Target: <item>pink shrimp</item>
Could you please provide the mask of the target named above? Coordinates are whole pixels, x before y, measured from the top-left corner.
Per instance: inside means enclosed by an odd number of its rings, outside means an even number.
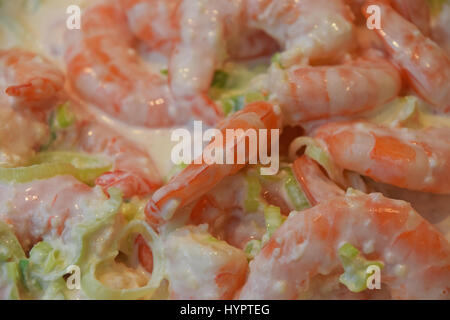
[[[209,123],[215,123],[218,118],[216,110],[185,107],[175,105],[166,80],[159,71],[155,72],[138,57],[136,52],[131,49],[135,40],[128,27],[126,15],[117,0],[100,2],[87,10],[83,15],[82,28],[79,32],[71,32],[71,42],[66,52],[66,59],[70,83],[82,98],[97,105],[104,111],[121,120],[131,124],[152,127],[172,126],[178,124],[183,124],[195,117],[202,118]]]
[[[19,48],[0,50],[0,90],[6,94],[0,94],[0,152],[0,160],[1,166],[10,166],[25,165],[40,147],[46,143],[49,135],[49,129],[46,121],[50,109],[54,107],[61,97],[64,80],[64,75],[47,59],[36,54]]]
[[[345,194],[343,190],[339,187],[324,174],[316,162],[308,157],[304,155],[296,160],[293,165],[293,170],[297,179],[306,195],[310,204],[316,205],[337,196],[341,196]]]
[[[292,214],[274,234],[255,259],[251,262],[249,276],[240,294],[240,299],[294,299],[309,293],[309,286],[317,278],[330,276],[343,271],[338,255],[338,250],[342,244],[349,243],[358,248],[371,260],[381,260],[384,264],[381,274],[382,290],[385,285],[392,299],[448,299],[450,295],[450,245],[442,235],[418,214],[406,202],[388,199],[379,194],[359,194],[335,198],[304,211]],[[336,282],[336,291],[342,290],[342,285]]]
[[[283,66],[288,67],[299,62],[308,61],[314,63],[337,61],[353,47],[353,16],[349,8],[344,1],[312,0],[287,0],[281,1],[275,0],[245,0],[247,23],[253,28],[263,30],[275,39],[285,50],[281,55],[281,62]]]
[[[450,194],[450,182],[448,178],[448,172],[450,172],[450,148],[448,144],[450,137],[450,128],[429,128],[419,131],[403,128],[388,128],[365,122],[345,122],[343,123],[330,123],[319,128],[316,134],[317,139],[324,145],[337,165],[344,169],[351,170],[370,177],[377,181],[394,185],[403,188],[419,191],[446,194]]]
[[[49,61],[45,58],[34,53],[18,48],[5,50],[0,50],[0,87],[10,99],[8,105],[18,107],[24,107],[28,109],[41,108],[48,108],[54,105],[55,99],[62,90],[64,85],[64,74],[59,70]]]
[[[180,4],[182,0],[119,0],[126,13],[130,29],[136,37],[145,42],[150,48],[158,50],[167,55],[169,55],[174,45],[179,39],[179,23],[177,15],[177,8]]]
[[[446,52],[430,39],[420,33],[417,27],[406,20],[400,15],[390,6],[380,1],[368,1],[367,5],[373,4],[379,6],[381,10],[382,23],[381,28],[376,30],[390,53],[393,61],[404,71],[411,86],[418,94],[434,106],[436,110],[443,112],[450,112],[450,59]]]
[[[385,2],[390,2],[393,7],[406,19],[413,23],[420,29],[423,34],[428,36],[430,32],[430,10],[429,5],[427,0],[388,0],[390,1],[385,0]],[[366,22],[363,15],[362,15],[364,4],[367,0],[345,0],[351,7],[355,15],[360,23],[366,25]]]
[[[97,178],[96,185],[102,186],[105,192],[109,187],[116,187],[121,189],[125,198],[130,198],[135,195],[140,196],[149,194],[162,185],[162,180],[154,163],[150,156],[130,141],[105,124],[100,122],[81,105],[72,100],[72,104],[76,104],[74,110],[77,118],[75,124],[69,128],[59,133],[59,136],[52,148],[60,150],[79,150],[90,153],[97,154],[103,154],[113,160],[113,165],[112,172],[108,172]]]
[[[279,103],[283,113],[284,123],[289,124],[299,124],[299,122],[328,118],[334,116],[349,115],[369,110],[385,103],[397,97],[401,88],[401,79],[399,74],[391,64],[374,52],[369,55],[340,65],[319,67],[309,66],[294,66],[288,69],[282,69],[275,65],[270,68],[268,91],[274,95],[274,99]]]
[[[27,250],[47,236],[65,237],[66,231],[73,222],[80,221],[84,215],[83,208],[90,202],[101,199],[106,200],[105,195],[101,192],[95,192],[89,187],[81,182],[70,176],[57,176],[53,178],[42,180],[36,180],[28,183],[16,184],[0,184],[0,206],[2,210],[0,213],[0,219],[12,226],[14,232],[25,250]]]
[[[168,182],[165,186],[156,191],[151,200],[146,207],[146,212],[148,220],[151,224],[161,225],[171,219],[177,207],[181,207],[197,199],[213,188],[216,185],[225,177],[234,174],[244,167],[246,164],[208,164],[202,161],[202,164],[191,164]],[[275,112],[271,104],[264,102],[256,102],[246,106],[243,110],[236,113],[223,121],[219,127],[225,138],[226,129],[240,129],[244,130],[251,129],[266,129],[270,130],[280,128],[280,118]],[[240,142],[235,140],[233,141],[223,141],[224,144],[217,147],[228,149],[235,149]],[[217,144],[222,142],[218,139],[211,142],[206,148],[215,148]],[[256,155],[248,155],[247,162],[249,157],[253,157]]]
[[[172,299],[231,299],[237,291],[244,283],[248,268],[247,259],[244,252],[229,245],[226,242],[215,239],[200,227],[184,227],[173,232],[165,239],[164,245],[170,293]]]

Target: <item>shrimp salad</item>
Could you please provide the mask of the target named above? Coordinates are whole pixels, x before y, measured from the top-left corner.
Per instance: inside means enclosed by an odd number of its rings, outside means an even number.
[[[0,5],[0,299],[450,299],[450,0],[1,0]],[[213,132],[187,161],[173,161],[176,132],[193,133],[199,124]],[[264,132],[255,141],[229,137],[228,130]],[[225,162],[206,161],[242,148],[246,154],[239,162],[235,154]],[[277,160],[278,169],[267,175],[268,164],[260,159],[264,152]]]

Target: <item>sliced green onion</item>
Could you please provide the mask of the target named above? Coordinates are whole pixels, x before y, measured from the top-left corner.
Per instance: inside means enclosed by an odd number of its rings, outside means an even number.
[[[276,230],[281,226],[285,219],[285,218],[281,213],[281,212],[280,208],[275,206],[269,205],[264,210],[264,214],[266,222],[266,227],[267,231],[266,234],[268,238],[269,239]]]
[[[57,108],[55,116],[55,119],[57,127],[63,129],[67,128],[72,125],[75,121],[75,116],[70,110],[69,104],[68,102],[64,104]]]
[[[287,175],[285,179],[284,186],[288,195],[289,199],[294,207],[297,211],[301,211],[306,209],[310,207],[310,205],[304,193],[298,184],[297,180],[294,176],[291,168],[286,168],[285,171]]]
[[[217,88],[222,89],[226,87],[229,78],[229,74],[226,72],[222,70],[216,70],[214,74],[214,75],[211,86]]]
[[[277,53],[272,56],[271,61],[273,64],[277,64],[280,68],[283,68],[283,66],[281,62],[281,53]]]
[[[261,242],[262,241],[253,239],[253,240],[248,241],[246,245],[245,244],[244,252],[246,253],[248,261],[254,259],[261,249]]]
[[[341,275],[339,279],[341,283],[345,285],[350,291],[355,292],[359,292],[364,291],[367,287],[367,281],[370,275],[366,272],[370,266],[378,266],[381,270],[384,266],[383,262],[377,261],[369,261],[364,258],[361,254],[359,250],[349,243],[345,243],[339,248],[338,253],[340,259],[345,272]]]
[[[258,177],[252,175],[248,175],[244,178],[246,179],[247,187],[247,193],[246,197],[244,201],[244,207],[247,213],[248,212],[256,212],[260,206],[261,202],[261,200],[260,196],[262,188],[260,183]]]

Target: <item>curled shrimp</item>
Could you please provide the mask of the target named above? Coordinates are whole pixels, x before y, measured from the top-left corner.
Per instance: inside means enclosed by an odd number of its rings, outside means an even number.
[[[417,27],[405,19],[394,10],[391,6],[380,1],[368,1],[367,5],[373,4],[379,6],[381,10],[381,29],[376,29],[377,34],[381,37],[394,62],[404,71],[411,86],[419,95],[434,106],[436,110],[443,112],[450,112],[450,59],[446,52],[442,49],[434,42],[422,34]]]
[[[57,176],[52,178],[43,180],[36,180],[28,183],[18,184],[0,184],[0,205],[3,209],[0,213],[0,219],[12,226],[13,230],[24,249],[27,250],[45,237],[64,237],[68,228],[76,221],[80,221],[84,215],[83,208],[90,202],[100,199],[106,199],[102,191],[98,192],[93,192],[91,188],[71,176]]]
[[[237,291],[244,283],[248,268],[248,264],[246,256],[244,252],[229,245],[226,242],[217,240],[210,235],[201,227],[184,227],[173,232],[168,235],[164,243],[164,249],[166,261],[166,268],[168,276],[170,294],[172,299],[231,299]]]
[[[245,164],[209,164],[203,161],[202,164],[193,163],[189,165],[182,171],[174,177],[165,185],[154,193],[151,201],[147,204],[146,209],[147,218],[150,223],[158,225],[163,224],[172,218],[177,208],[181,207],[197,199],[209,191],[227,176],[235,174],[245,166]],[[244,130],[251,129],[277,129],[281,126],[279,116],[275,111],[273,105],[265,102],[256,102],[246,106],[243,110],[239,111],[223,121],[218,128],[222,132],[224,137],[227,129],[240,129]],[[208,149],[218,147],[224,149],[223,154],[226,154],[226,150],[236,148],[237,144],[243,143],[235,140],[231,141],[222,141],[214,139],[206,148]],[[247,159],[255,156],[255,154],[249,154]]]
[[[282,109],[284,122],[288,124],[296,124],[307,121],[327,118],[335,116],[349,115],[369,110],[385,103],[397,97],[401,88],[401,77],[394,67],[377,53],[366,57],[357,59],[337,66],[294,66],[288,69],[283,69],[273,64],[269,72],[268,89]]]
[[[109,114],[127,123],[150,127],[161,127],[187,123],[194,115],[212,124],[217,120],[217,114],[209,109],[188,110],[180,106],[175,105],[166,80],[159,71],[154,71],[140,59],[136,52],[132,49],[135,39],[128,26],[125,12],[117,1],[112,1],[103,1],[91,7],[83,14],[82,27],[79,32],[70,33],[71,37],[66,54],[66,60],[70,83],[77,93],[84,99],[95,104]]]
[[[450,245],[445,238],[405,202],[386,198],[379,194],[351,194],[346,196],[334,198],[313,208],[297,213],[293,213],[275,233],[259,254],[250,264],[250,271],[247,281],[240,294],[240,299],[294,299],[309,293],[310,286],[316,278],[343,272],[342,266],[338,258],[338,250],[343,243],[349,243],[360,249],[370,259],[380,260],[385,264],[381,272],[381,287],[386,286],[392,299],[448,299],[450,295]],[[334,292],[343,286],[337,283]]]
[[[422,130],[415,130],[404,128],[388,128],[361,121],[357,122],[332,123],[324,125],[317,130],[316,137],[326,148],[337,165],[345,169],[354,171],[362,175],[368,176],[377,181],[394,185],[398,187],[419,191],[446,194],[450,194],[450,182],[448,178],[448,172],[450,172],[450,149],[448,143],[450,136],[450,128],[429,128]]]
[[[303,62],[318,63],[338,60],[353,47],[353,16],[349,8],[344,1],[290,0],[281,1],[273,0],[247,0],[245,6],[247,23],[253,28],[263,30],[275,39],[286,50],[281,53],[280,62],[286,67]]]

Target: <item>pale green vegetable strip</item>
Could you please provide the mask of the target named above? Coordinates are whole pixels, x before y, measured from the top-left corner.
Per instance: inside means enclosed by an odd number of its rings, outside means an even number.
[[[340,282],[346,286],[350,291],[355,292],[359,292],[364,291],[367,287],[367,281],[370,275],[367,272],[368,267],[373,265],[378,266],[381,270],[385,264],[379,261],[368,261],[361,255],[360,251],[353,246],[349,243],[345,243],[339,248],[338,252],[339,258],[345,271],[339,278]]]

